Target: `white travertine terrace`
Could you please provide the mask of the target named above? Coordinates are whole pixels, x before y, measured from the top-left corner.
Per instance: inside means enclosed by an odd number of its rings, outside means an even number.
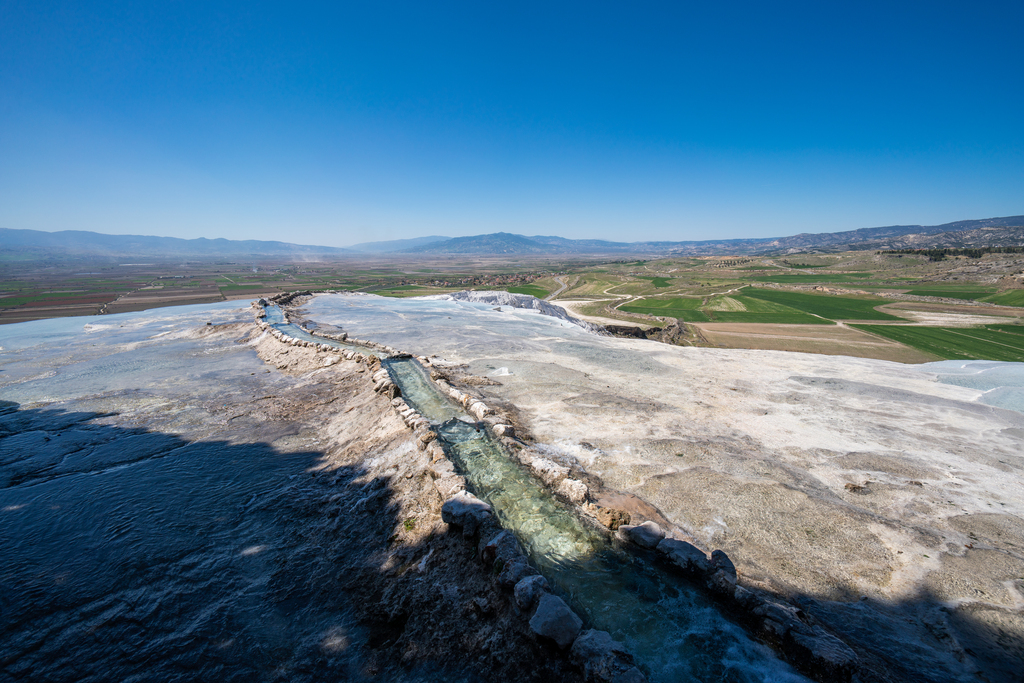
[[[483,393],[514,404],[536,440],[559,454],[573,457],[612,488],[634,494],[656,506],[678,531],[692,535],[701,546],[724,548],[746,578],[805,602],[806,609],[838,629],[854,627],[854,637],[907,668],[938,667],[953,678],[969,677],[1006,657],[978,634],[991,631],[1019,641],[1024,632],[1024,414],[984,404],[985,390],[938,382],[938,373],[952,373],[948,364],[913,366],[875,360],[766,351],[682,348],[647,341],[600,337],[564,322],[517,310],[494,311],[487,305],[462,302],[347,300],[343,297],[321,297],[308,304],[309,317],[366,336],[376,327],[375,339],[486,375],[502,384],[479,387]],[[1018,364],[982,364],[977,369],[1003,367],[1008,382],[1020,380]]]

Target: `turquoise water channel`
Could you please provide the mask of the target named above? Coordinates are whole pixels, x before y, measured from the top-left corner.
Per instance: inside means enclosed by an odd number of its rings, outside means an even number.
[[[608,631],[634,654],[652,682],[696,681],[777,682],[806,680],[766,647],[750,639],[742,629],[724,618],[704,595],[687,582],[657,567],[653,552],[628,552],[612,543],[605,534],[585,523],[519,463],[509,458],[503,447],[434,384],[419,363],[407,357],[382,360],[395,383],[401,388],[403,398],[431,422],[461,474],[466,477],[469,490],[492,505],[502,526],[514,533],[535,566],[584,618],[587,626]],[[325,338],[311,336],[296,325],[285,323],[280,311],[268,306],[266,321],[287,335],[343,348],[366,349]]]
[[[298,325],[286,321],[283,311],[277,305],[265,306],[265,322],[282,333],[299,340],[322,344],[326,344],[342,350],[351,350],[365,355],[378,356],[382,355],[380,352],[365,346],[313,335]]]

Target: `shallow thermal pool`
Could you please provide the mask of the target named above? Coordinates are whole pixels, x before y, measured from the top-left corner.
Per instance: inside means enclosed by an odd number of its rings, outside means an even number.
[[[1024,413],[1024,363],[1015,363],[992,361],[958,361],[928,363],[918,366],[921,371],[935,374],[940,382],[978,390],[984,393],[976,399],[984,404]]]

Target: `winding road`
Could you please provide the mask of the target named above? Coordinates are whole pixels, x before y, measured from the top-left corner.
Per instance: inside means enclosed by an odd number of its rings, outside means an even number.
[[[555,298],[568,288],[568,285],[563,281],[561,277],[555,275],[554,279],[559,283],[560,287],[558,290],[553,293],[544,298],[549,301]]]

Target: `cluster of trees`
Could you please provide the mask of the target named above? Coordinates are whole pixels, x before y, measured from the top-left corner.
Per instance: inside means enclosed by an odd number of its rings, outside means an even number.
[[[396,286],[409,285],[443,287],[462,286],[501,286],[529,284],[540,278],[548,276],[548,273],[515,273],[496,275],[461,276],[457,275],[442,279],[424,279],[402,278],[395,280],[378,280],[379,284],[386,286]]]
[[[981,258],[984,254],[993,253],[1000,253],[1009,254],[1024,253],[1024,246],[1016,246],[1012,247],[996,247],[917,249],[882,250],[875,254],[907,254],[928,256],[930,261],[941,261],[948,256],[964,256],[970,258]]]

